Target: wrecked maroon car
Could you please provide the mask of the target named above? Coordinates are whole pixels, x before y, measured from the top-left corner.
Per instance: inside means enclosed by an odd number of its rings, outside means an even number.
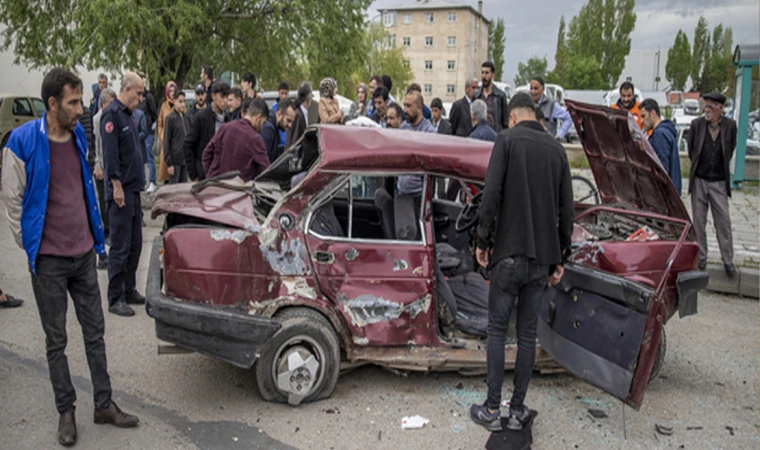
[[[157,337],[180,348],[205,354],[253,370],[263,399],[294,404],[329,397],[342,370],[369,363],[402,370],[483,372],[486,364],[485,338],[488,282],[474,260],[473,236],[479,198],[492,146],[482,141],[404,131],[332,126],[309,127],[303,138],[251,183],[230,176],[189,184],[167,186],[157,192],[152,216],[166,214],[164,230],[153,243],[148,279],[146,311],[155,319]],[[567,101],[599,189],[602,205],[577,205],[572,255],[560,285],[545,290],[540,318],[536,360],[538,369],[556,370],[563,367],[638,409],[648,382],[659,369],[665,354],[664,323],[678,311],[683,316],[696,313],[697,292],[707,284],[707,275],[696,270],[698,250],[687,211],[639,127],[621,111]],[[400,178],[412,176],[421,188],[420,195],[394,195]],[[516,344],[513,325],[505,351],[508,369],[514,366]]]

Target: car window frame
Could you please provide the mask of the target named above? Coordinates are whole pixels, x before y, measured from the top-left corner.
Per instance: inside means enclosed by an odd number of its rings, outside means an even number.
[[[27,97],[14,97],[13,102],[11,106],[11,112],[14,117],[32,117],[32,118],[36,117],[32,104]],[[23,114],[17,113],[17,107],[16,109],[17,102],[21,102],[25,102],[28,108],[29,114]]]
[[[36,113],[37,113],[37,117],[42,117],[42,116],[46,111],[45,104],[42,100],[42,99],[33,97],[31,100],[32,106]],[[39,102],[41,109],[38,109],[37,106],[36,102]]]
[[[429,186],[429,174],[422,172],[398,172],[394,173],[384,172],[354,172],[350,173],[340,172],[340,175],[329,182],[335,185],[323,190],[312,198],[307,206],[308,210],[306,219],[303,223],[303,233],[314,237],[326,242],[338,242],[372,244],[411,245],[423,247],[427,246],[427,237],[424,214]],[[373,176],[378,177],[423,176],[423,191],[421,192],[420,215],[418,222],[420,229],[420,239],[416,240],[381,239],[357,238],[351,237],[353,221],[353,190],[352,180],[355,175],[369,177]],[[347,237],[333,236],[324,236],[312,230],[310,226],[313,219],[314,212],[335,196],[343,188],[348,181],[349,185],[349,212]]]

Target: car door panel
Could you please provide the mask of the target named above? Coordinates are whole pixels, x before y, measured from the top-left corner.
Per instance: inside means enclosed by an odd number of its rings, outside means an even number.
[[[565,276],[560,284],[546,290],[542,297],[542,306],[538,324],[538,335],[541,346],[560,364],[573,373],[637,409],[640,405],[656,351],[655,336],[658,341],[662,327],[661,300],[655,299],[652,288],[603,272],[570,263],[565,266]],[[634,391],[641,394],[632,395]]]
[[[306,238],[321,290],[334,302],[344,317],[356,344],[371,346],[402,345],[430,345],[436,337],[435,321],[432,293],[432,277],[431,250],[421,243],[407,244],[387,244],[377,240],[372,242],[327,240],[311,234]]]

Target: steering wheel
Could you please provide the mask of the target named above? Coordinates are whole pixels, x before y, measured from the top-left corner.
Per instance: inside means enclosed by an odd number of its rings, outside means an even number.
[[[458,232],[462,232],[468,230],[476,224],[478,220],[478,212],[482,199],[482,191],[471,198],[466,204],[458,216],[455,223],[455,230]]]

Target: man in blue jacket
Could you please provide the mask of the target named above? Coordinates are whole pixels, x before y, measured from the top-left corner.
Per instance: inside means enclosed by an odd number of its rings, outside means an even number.
[[[498,135],[490,126],[487,121],[487,105],[483,100],[479,99],[473,101],[471,107],[471,121],[473,125],[473,128],[469,136],[472,139],[482,140],[490,142],[495,142]]]
[[[84,128],[76,122],[83,112],[82,105],[83,86],[80,79],[67,70],[55,68],[44,77],[41,94],[47,110],[41,119],[30,121],[12,132],[3,152],[2,192],[6,203],[9,225],[16,241],[27,253],[33,289],[46,339],[47,362],[59,417],[58,442],[66,446],[75,445],[77,436],[74,412],[76,395],[70,376],[65,350],[67,342],[66,327],[67,295],[71,296],[82,330],[93,386],[95,423],[111,423],[120,427],[137,426],[137,417],[123,413],[112,400],[112,391],[107,368],[104,339],[104,321],[96,267],[96,253],[105,254],[104,235],[94,187],[87,161],[87,144]]]
[[[661,118],[658,103],[653,99],[650,98],[643,101],[640,105],[640,115],[644,132],[648,132],[652,130],[649,141],[654,150],[673,183],[679,195],[681,194],[682,188],[681,172],[677,138],[678,134],[674,125],[670,120]]]

